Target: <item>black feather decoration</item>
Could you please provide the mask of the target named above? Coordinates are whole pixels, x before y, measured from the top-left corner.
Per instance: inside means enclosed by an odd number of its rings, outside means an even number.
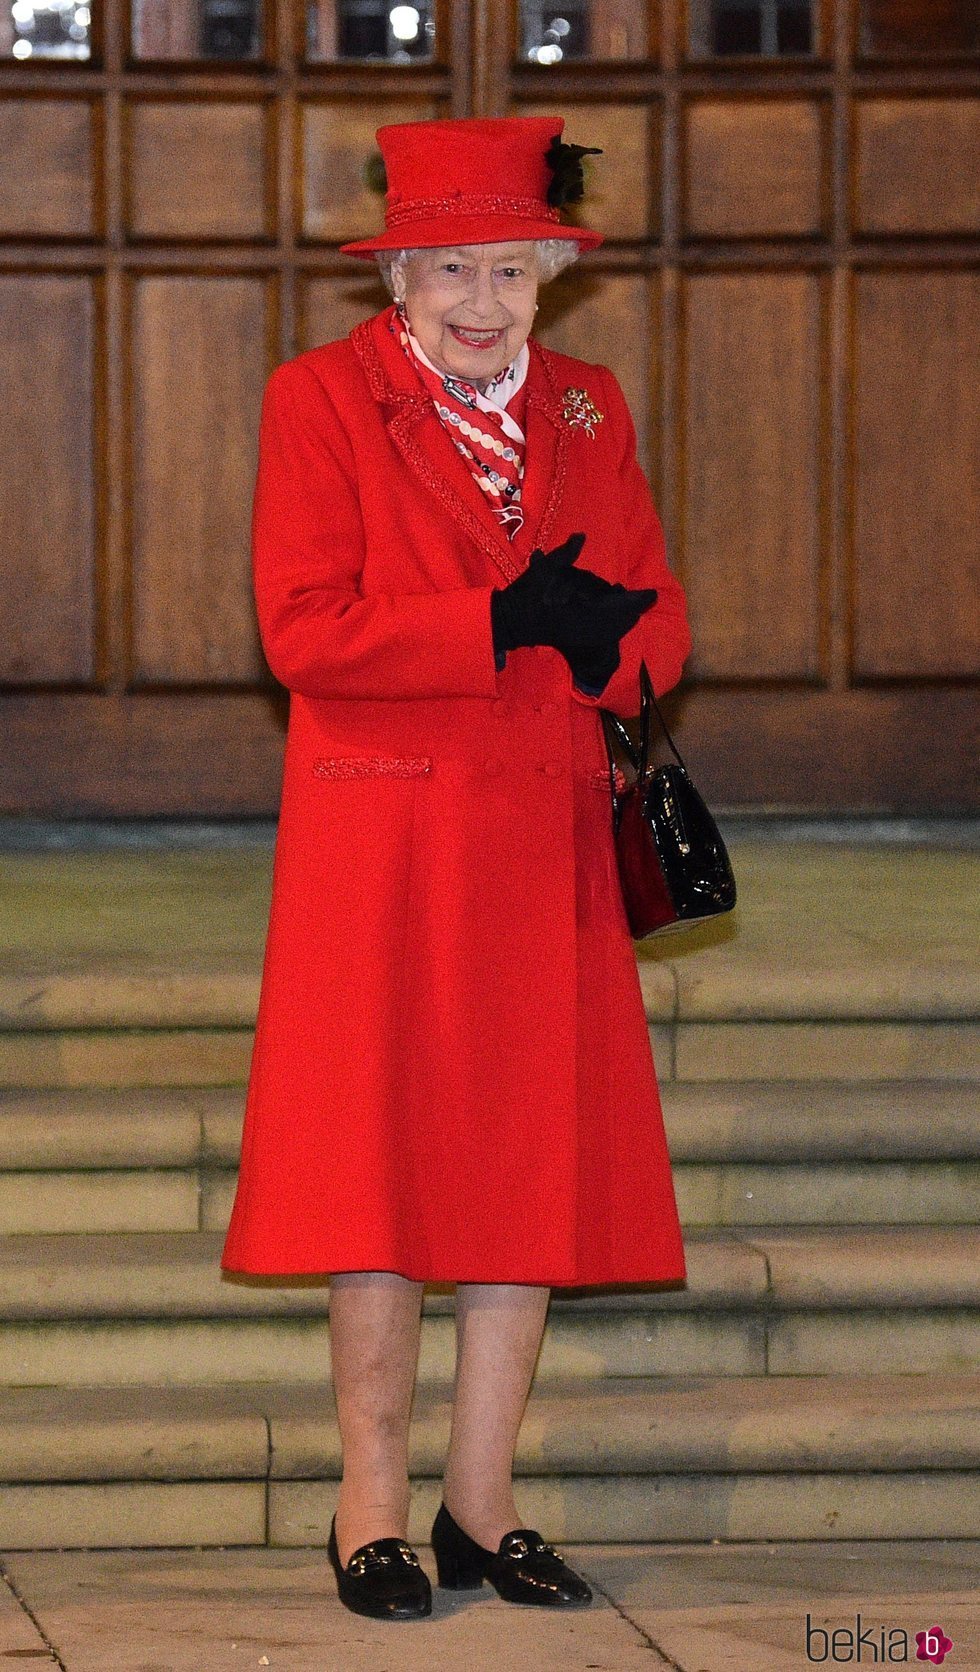
[[[384,195],[387,191],[387,177],[385,164],[381,152],[376,150],[368,158],[364,166],[362,178],[370,191]]]
[[[581,158],[589,154],[602,154],[601,148],[583,146],[563,142],[556,133],[552,138],[548,149],[544,154],[545,160],[552,171],[552,178],[548,186],[546,200],[550,207],[558,207],[581,200],[584,194],[584,176]]]

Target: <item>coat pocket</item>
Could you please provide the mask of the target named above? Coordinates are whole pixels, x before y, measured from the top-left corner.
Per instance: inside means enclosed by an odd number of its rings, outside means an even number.
[[[385,755],[369,756],[321,757],[314,759],[312,770],[314,777],[329,779],[360,778],[373,776],[414,777],[430,773],[433,759],[425,756],[404,757]]]
[[[594,771],[590,776],[590,783],[592,787],[610,792],[610,775],[608,769]],[[622,793],[627,786],[627,778],[622,769],[617,764],[614,769],[615,787],[617,793]]]

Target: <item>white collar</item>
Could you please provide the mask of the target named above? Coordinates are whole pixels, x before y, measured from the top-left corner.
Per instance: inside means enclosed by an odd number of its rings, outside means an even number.
[[[479,408],[484,410],[492,406],[504,413],[505,420],[511,417],[505,411],[506,405],[523,385],[527,376],[530,357],[526,339],[517,355],[493,380],[484,392],[464,379],[453,380],[466,383],[467,388],[472,388]],[[421,348],[405,317],[401,316],[400,325],[406,331],[414,351],[422,362],[444,382],[453,376],[434,365]]]

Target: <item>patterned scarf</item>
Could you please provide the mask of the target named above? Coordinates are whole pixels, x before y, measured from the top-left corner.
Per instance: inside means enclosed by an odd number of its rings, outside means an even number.
[[[526,380],[530,354],[526,341],[511,363],[481,391],[472,383],[437,369],[423,352],[405,317],[395,306],[388,322],[432,397],[437,415],[463,456],[492,513],[511,540],[525,521],[520,502],[525,453],[525,435],[522,426],[526,405]]]

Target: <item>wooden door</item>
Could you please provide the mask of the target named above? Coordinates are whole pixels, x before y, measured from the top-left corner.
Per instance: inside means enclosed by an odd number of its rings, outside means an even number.
[[[541,339],[615,368],[631,403],[673,562],[689,588],[697,652],[671,709],[704,789],[718,805],[931,810],[966,806],[975,635],[976,405],[975,9],[956,0],[620,0],[579,0],[558,10],[520,0],[418,0],[413,8],[350,0],[141,0],[43,13],[3,0],[0,9],[0,230],[6,252],[0,282],[3,462],[0,811],[41,814],[272,814],[277,809],[287,700],[263,662],[251,599],[248,531],[261,388],[275,363],[342,334],[388,300],[373,270],[336,247],[381,225],[374,132],[381,122],[470,114],[563,113],[567,138],[604,148],[588,165],[583,219],[607,233],[606,245],[542,292]]]

